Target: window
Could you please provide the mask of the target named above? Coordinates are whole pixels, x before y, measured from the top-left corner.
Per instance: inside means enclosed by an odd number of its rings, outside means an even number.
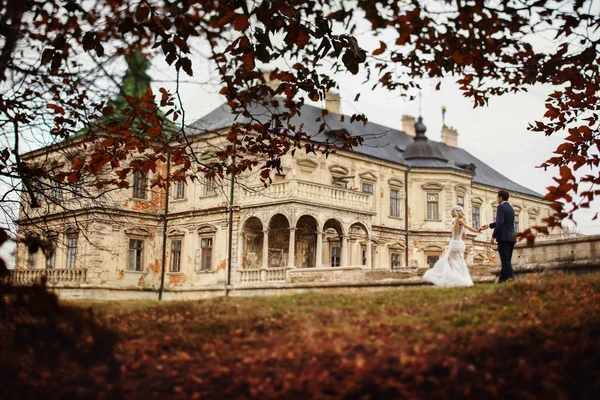
[[[28,269],[35,269],[37,256],[37,252],[31,252],[29,253],[28,264]]]
[[[514,225],[514,230],[515,232],[519,232],[519,215],[517,214],[515,214]]]
[[[363,183],[362,186],[362,191],[365,193],[373,194],[373,184],[367,183]]]
[[[133,198],[140,199],[147,199],[148,185],[148,178],[146,173],[139,171],[134,174],[133,181]]]
[[[391,254],[391,268],[394,269],[399,268],[400,266],[401,254],[396,252],[392,253]]]
[[[78,240],[76,236],[69,236],[67,239],[67,254],[66,267],[67,269],[71,269],[75,267],[75,262],[77,247],[77,240]]]
[[[427,263],[430,268],[434,266],[437,261],[439,260],[439,256],[435,255],[433,256],[429,255],[431,256],[427,256]]]
[[[46,268],[49,269],[54,269],[55,265],[56,258],[57,240],[56,238],[51,238],[50,241],[51,251],[50,255],[46,258]]]
[[[176,181],[174,187],[174,193],[173,195],[174,199],[182,199],[184,198],[185,188],[185,182],[183,181]]]
[[[208,271],[212,270],[212,258],[213,242],[213,238],[203,237],[205,238],[201,238],[200,259],[198,260],[199,264],[199,270],[204,271]]]
[[[333,185],[334,187],[343,188],[347,188],[347,181],[341,178],[334,177],[333,180]]]
[[[400,195],[399,190],[395,189],[391,189],[390,192],[390,216],[395,217],[399,217],[400,215]]]
[[[459,207],[460,206],[464,207],[464,196],[460,195],[458,197],[457,195],[456,202]]]
[[[143,265],[143,257],[144,241],[140,239],[129,239],[129,254],[128,265],[127,269],[130,271],[142,271]]]
[[[439,210],[438,205],[439,207],[438,199],[439,201],[439,196],[438,194],[428,193],[427,196],[427,219],[430,220],[439,220]]]
[[[366,250],[364,247],[362,250],[362,265],[365,265],[366,267],[367,263]]]
[[[331,248],[331,266],[334,267],[339,267],[340,265],[341,251],[341,247],[336,246]]]
[[[211,195],[215,193],[216,186],[214,178],[206,178],[204,181],[204,189],[203,193],[206,197],[206,195]]]
[[[276,182],[280,182],[285,180],[285,174],[276,174],[274,178],[275,183]]]
[[[62,190],[59,182],[57,181],[52,181],[51,194],[51,199],[55,201],[56,202],[60,202],[62,199]]]
[[[473,228],[478,229],[480,228],[480,207],[478,206],[474,206],[472,212],[472,214]]]
[[[170,272],[180,272],[181,266],[181,258],[182,240],[171,240],[171,253]]]

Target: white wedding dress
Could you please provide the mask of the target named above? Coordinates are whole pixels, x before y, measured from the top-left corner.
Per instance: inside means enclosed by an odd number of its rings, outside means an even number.
[[[455,224],[452,225],[452,237],[449,244],[449,249],[443,257],[438,260],[432,268],[425,272],[422,279],[437,286],[446,287],[473,286],[473,282],[464,259],[464,254],[466,246],[462,238],[465,229],[462,225],[458,231],[455,228]]]

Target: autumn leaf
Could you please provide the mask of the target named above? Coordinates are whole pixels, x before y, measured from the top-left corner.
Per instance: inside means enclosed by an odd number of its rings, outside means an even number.
[[[150,13],[150,11],[148,7],[141,5],[136,11],[135,16],[137,21],[141,22],[145,21],[148,17]]]
[[[380,55],[384,53],[387,47],[387,46],[384,42],[380,41],[380,47],[374,51],[373,52],[372,54],[375,56]]]

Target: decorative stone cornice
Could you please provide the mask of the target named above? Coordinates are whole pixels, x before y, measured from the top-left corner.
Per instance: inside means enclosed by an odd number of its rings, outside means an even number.
[[[423,186],[422,187],[422,188],[427,191],[442,191],[444,188],[444,186],[438,183],[432,182],[421,185]]]
[[[395,178],[391,178],[387,180],[389,181],[388,182],[389,186],[395,187],[402,188],[404,184],[403,182]]]
[[[359,176],[362,180],[374,182],[377,181],[377,176],[370,172],[364,172],[366,173],[359,174]]]

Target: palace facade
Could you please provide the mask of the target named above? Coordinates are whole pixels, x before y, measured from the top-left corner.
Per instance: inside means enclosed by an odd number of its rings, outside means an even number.
[[[286,155],[283,159],[283,170],[266,189],[252,173],[237,177],[234,187],[232,225],[229,224],[230,180],[214,181],[203,179],[175,183],[170,187],[168,209],[164,189],[148,188],[149,176],[131,176],[131,187],[104,194],[98,202],[81,200],[57,187],[52,202],[37,210],[31,210],[24,195],[19,235],[43,235],[52,238],[56,251],[45,255],[40,251],[31,253],[22,245],[18,246],[14,280],[24,282],[44,275],[54,284],[74,283],[98,287],[157,289],[164,269],[164,286],[172,290],[223,286],[226,280],[229,248],[228,231],[232,229],[230,283],[234,285],[290,281],[290,273],[305,271],[406,271],[427,269],[444,253],[450,236],[451,208],[458,204],[464,207],[469,224],[475,227],[494,221],[497,190],[504,189],[511,193],[510,201],[516,213],[516,230],[522,230],[540,223],[542,218],[552,214],[548,204],[541,196],[504,176],[458,146],[457,130],[443,126],[441,142],[428,140],[423,120],[404,115],[402,131],[372,123],[340,122],[339,101],[331,100],[326,104],[330,113],[323,118],[321,108],[305,105],[296,122],[313,135],[312,141],[324,141],[336,130],[366,137],[364,144],[351,151],[339,151],[331,155]],[[193,146],[201,153],[205,147],[227,145],[224,132],[236,122],[227,105],[223,105],[189,127],[195,132]],[[494,263],[489,230],[477,236],[467,235],[466,261],[472,265]],[[60,163],[71,146],[73,152],[80,148],[75,141],[60,146],[41,149],[25,155],[26,160],[53,159]],[[319,134],[319,117],[327,122],[328,129]],[[158,170],[164,175],[167,166],[161,165]]]

